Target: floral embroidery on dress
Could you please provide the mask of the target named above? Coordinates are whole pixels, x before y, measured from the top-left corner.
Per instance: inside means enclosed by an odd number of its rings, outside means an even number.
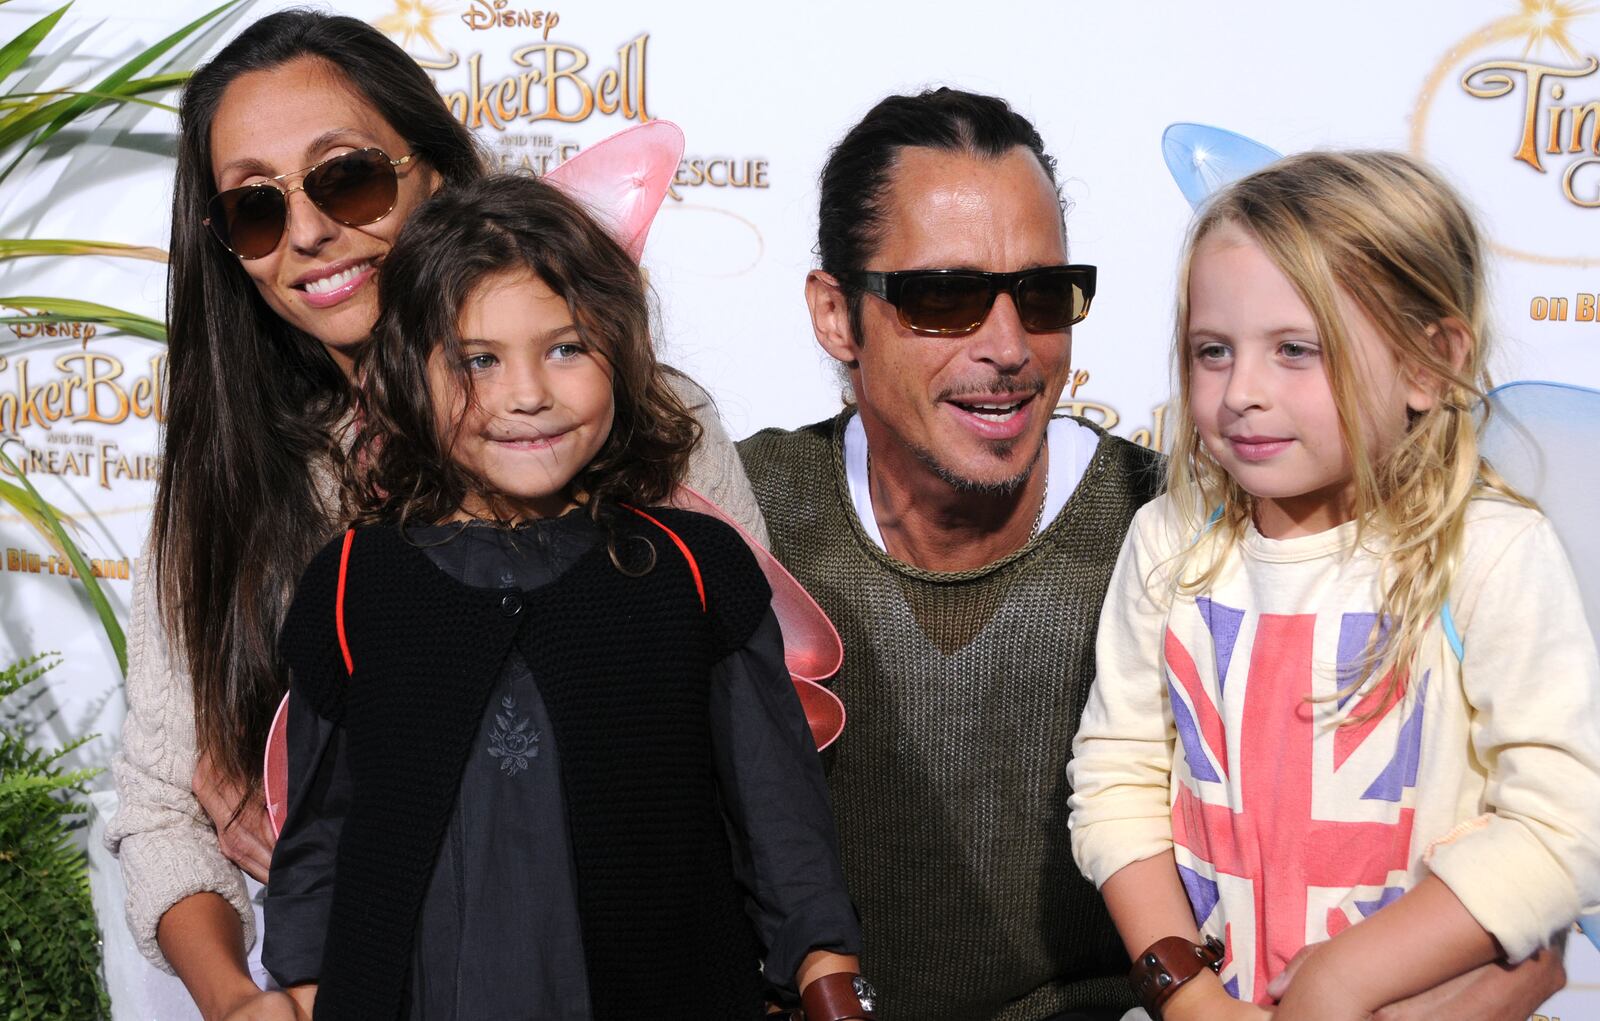
[[[540,731],[530,730],[530,717],[523,716],[514,720],[511,714],[516,711],[516,700],[508,694],[502,698],[500,703],[505,712],[496,712],[495,717],[495,728],[492,733],[488,750],[489,754],[499,759],[501,770],[510,777],[529,768],[528,759],[537,757],[539,749]]]

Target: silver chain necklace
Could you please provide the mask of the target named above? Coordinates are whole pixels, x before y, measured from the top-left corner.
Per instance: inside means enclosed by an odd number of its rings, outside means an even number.
[[[1048,504],[1049,486],[1048,472],[1046,471],[1040,501],[1029,534],[1030,538],[1038,534],[1042,525],[1046,508]],[[869,505],[871,499],[870,484],[872,468],[870,446],[866,454],[866,464]]]

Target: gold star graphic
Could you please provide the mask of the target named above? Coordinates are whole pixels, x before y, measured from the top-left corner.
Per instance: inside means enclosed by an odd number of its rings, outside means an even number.
[[[1580,61],[1580,53],[1571,33],[1571,23],[1599,9],[1594,3],[1581,5],[1568,0],[1519,0],[1519,12],[1496,23],[1495,40],[1520,39],[1524,41],[1523,58],[1537,50],[1542,51],[1546,44],[1552,45],[1570,60]]]
[[[1576,3],[1572,0],[1516,0],[1515,11],[1488,23],[1449,47],[1441,56],[1425,80],[1410,120],[1410,152],[1426,159],[1426,132],[1433,103],[1448,80],[1460,81],[1461,72],[1485,56],[1503,59],[1504,53],[1481,54],[1484,49],[1514,40],[1523,42],[1522,59],[1526,60],[1538,50],[1541,60],[1547,44],[1558,50],[1573,65],[1586,66],[1594,57],[1585,57],[1583,50],[1590,48],[1572,30],[1573,23],[1590,16],[1600,9],[1600,3]],[[1563,257],[1515,249],[1498,242],[1491,242],[1491,247],[1497,254],[1541,265],[1588,267],[1600,265],[1600,259],[1589,257]]]
[[[428,44],[435,53],[443,54],[445,49],[433,31],[433,21],[448,14],[443,8],[431,6],[426,0],[395,0],[395,10],[374,22],[375,27],[397,41],[405,49],[410,50],[414,41],[419,39]]]

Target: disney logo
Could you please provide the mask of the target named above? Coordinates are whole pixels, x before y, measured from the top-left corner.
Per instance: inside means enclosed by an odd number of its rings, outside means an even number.
[[[560,21],[560,14],[555,11],[508,9],[510,0],[469,0],[468,10],[460,16],[471,30],[485,30],[497,27],[525,27],[543,30],[543,38],[548,40],[550,33]]]

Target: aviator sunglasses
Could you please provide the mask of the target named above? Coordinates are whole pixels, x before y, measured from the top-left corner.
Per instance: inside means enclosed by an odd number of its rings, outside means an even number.
[[[1062,330],[1085,319],[1095,292],[1096,266],[1076,264],[1041,267],[1013,272],[992,272],[962,269],[933,269],[881,272],[867,271],[839,274],[839,280],[882,298],[896,308],[900,325],[922,335],[963,336],[976,331],[986,319],[999,292],[1009,293],[1025,330],[1036,333]]]
[[[381,148],[365,147],[331,157],[303,169],[219,193],[208,201],[205,223],[227,249],[243,260],[260,259],[275,250],[285,231],[288,218],[288,196],[299,189],[327,216],[346,226],[363,226],[380,220],[392,210],[398,198],[397,168],[412,161],[414,153],[392,160]],[[286,190],[277,183],[300,174],[301,186]]]

